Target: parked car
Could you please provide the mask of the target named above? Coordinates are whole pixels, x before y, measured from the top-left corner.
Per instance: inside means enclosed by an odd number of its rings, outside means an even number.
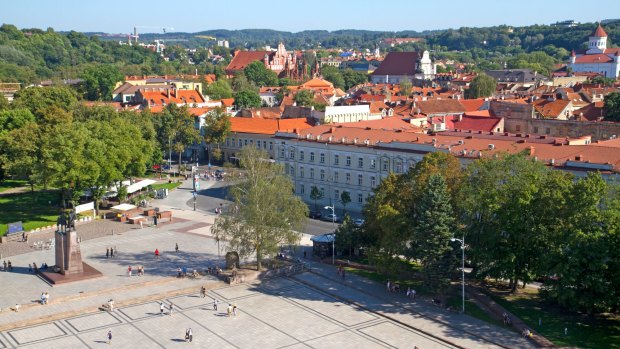
[[[322,217],[322,213],[321,212],[317,210],[318,211],[310,211],[309,214],[309,218],[316,219],[320,219]]]
[[[359,227],[363,225],[365,221],[364,219],[355,219],[353,223],[357,226]]]
[[[340,218],[337,215],[333,214],[330,213],[322,217],[321,220],[329,222],[334,222],[338,223],[340,222]]]

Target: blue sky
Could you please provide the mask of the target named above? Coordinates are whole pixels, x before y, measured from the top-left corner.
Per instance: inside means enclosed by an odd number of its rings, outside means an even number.
[[[0,12],[0,22],[13,24],[20,28],[43,28],[51,27],[56,30],[101,31],[112,33],[127,33],[135,26],[149,26],[154,28],[141,28],[141,32],[159,32],[161,27],[172,27],[176,31],[193,32],[211,29],[239,29],[256,28],[292,31],[313,30],[361,29],[394,31],[405,30],[426,30],[464,27],[479,27],[505,24],[515,26],[535,24],[549,24],[560,20],[573,19],[580,22],[591,22],[609,18],[620,18],[620,0],[599,0],[592,2],[577,0],[552,1],[548,0],[453,0],[433,1],[405,0],[290,0],[286,1],[234,0],[123,0],[94,1],[90,0],[3,0]],[[587,4],[597,4],[591,9],[587,8]]]

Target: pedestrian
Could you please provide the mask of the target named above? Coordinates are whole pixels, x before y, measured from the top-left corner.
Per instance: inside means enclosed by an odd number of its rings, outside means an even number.
[[[49,300],[50,296],[47,291],[46,293],[45,291],[45,303],[46,305],[49,304]]]
[[[109,330],[107,336],[108,341],[107,342],[110,346],[112,338],[112,334],[111,330]]]
[[[130,266],[129,265],[127,270],[128,272],[128,276],[131,277],[132,275],[132,267]]]
[[[111,312],[113,312],[114,308],[114,303],[113,299],[110,299],[108,302],[108,310]]]
[[[143,229],[143,222],[144,221],[140,220],[140,228]]]
[[[345,271],[346,270],[342,269],[341,274],[342,279],[344,282],[345,278]]]
[[[213,299],[213,310],[216,311],[218,310],[218,300],[214,298]]]
[[[188,342],[189,340],[189,329],[186,329],[185,334],[185,342]]]
[[[163,315],[164,313],[164,307],[165,309],[163,302],[160,302],[160,315]]]
[[[157,260],[159,260],[159,251],[157,248],[154,253]]]
[[[170,303],[169,308],[169,315],[172,316],[173,314],[173,305],[174,304]]]
[[[32,264],[29,264],[28,270],[30,274],[31,273],[33,272]]]
[[[112,248],[110,248],[110,258],[113,258],[114,256],[114,249]]]
[[[232,312],[232,305],[230,304],[228,304],[227,311],[227,315],[229,318]]]
[[[179,252],[179,248],[178,243],[175,243],[175,252],[178,253]]]
[[[236,304],[234,304],[232,310],[234,316],[236,317],[237,314],[236,313],[237,308]]]
[[[20,306],[19,304],[16,304],[14,308],[16,312],[19,312]]]
[[[304,260],[307,256],[307,251],[305,251],[303,252]]]
[[[106,248],[106,258],[109,258],[110,249],[108,248]]]
[[[7,263],[5,259],[3,262],[4,268],[2,269],[6,272],[8,270],[7,267]]]
[[[391,290],[391,284],[390,280],[387,280],[386,288],[387,292],[390,292]]]
[[[205,298],[206,296],[206,288],[203,286],[201,286],[200,292],[200,296],[201,298]]]
[[[41,305],[44,305],[45,303],[45,292],[42,292],[42,293],[40,297],[40,301]]]
[[[416,297],[416,293],[415,289],[412,289],[411,292],[411,297],[414,301]]]
[[[13,269],[11,261],[9,259],[8,264],[8,270],[12,272]]]
[[[189,342],[192,342],[193,338],[193,333],[191,328],[189,328],[188,332]]]

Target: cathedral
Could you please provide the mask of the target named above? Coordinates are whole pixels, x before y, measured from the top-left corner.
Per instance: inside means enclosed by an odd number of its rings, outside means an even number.
[[[288,53],[283,43],[279,43],[278,47],[276,51],[236,51],[230,63],[226,68],[226,72],[229,77],[233,76],[236,71],[241,71],[252,62],[257,61],[262,61],[266,68],[275,72],[281,77],[297,78],[298,71],[297,58],[294,52],[292,53]]]
[[[590,36],[587,49],[578,52],[572,51],[568,67],[575,73],[579,72],[596,73],[608,78],[618,79],[620,72],[620,48],[607,48],[607,34],[600,24]]]

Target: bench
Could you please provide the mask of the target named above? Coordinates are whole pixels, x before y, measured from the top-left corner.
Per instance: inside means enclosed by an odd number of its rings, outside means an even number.
[[[128,220],[130,224],[140,224],[141,222],[144,223],[146,222],[146,217],[142,216],[136,216],[132,217],[129,217]]]

